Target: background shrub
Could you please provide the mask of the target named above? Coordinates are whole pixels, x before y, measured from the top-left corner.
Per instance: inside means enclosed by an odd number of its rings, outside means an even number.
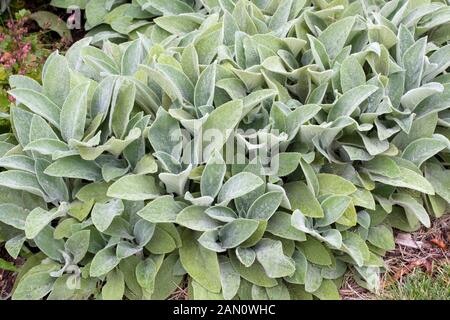
[[[25,75],[39,81],[41,77],[41,70],[47,57],[56,49],[65,50],[72,40],[70,32],[65,23],[53,13],[46,11],[36,11],[32,14],[27,8],[34,10],[43,6],[48,5],[48,1],[34,1],[33,4],[27,4],[23,1],[4,1],[0,17],[0,110],[2,113],[0,123],[0,132],[6,132],[10,131],[10,127],[9,118],[7,114],[11,101],[6,92],[10,89],[8,82],[9,77],[14,74]]]

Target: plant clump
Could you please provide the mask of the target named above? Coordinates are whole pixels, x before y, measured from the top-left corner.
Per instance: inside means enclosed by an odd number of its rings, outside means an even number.
[[[450,64],[450,6],[445,2],[416,1],[182,0],[164,1],[148,0],[124,4],[155,17],[142,19],[148,28],[134,36],[99,40],[108,30],[76,42],[64,56],[56,52],[47,59],[40,82],[19,75],[10,77],[11,95],[17,102],[11,109],[13,133],[0,136],[0,237],[6,241],[6,250],[15,258],[26,248],[30,253],[19,275],[12,299],[166,299],[187,279],[189,299],[339,299],[338,289],[344,274],[350,271],[359,284],[376,292],[385,253],[394,248],[393,227],[408,232],[430,225],[430,217],[447,214],[450,200],[449,142],[450,132],[450,78],[446,72]],[[100,7],[95,12],[109,11],[101,5],[115,1],[83,1]],[[121,17],[107,18],[111,26],[126,26]]]

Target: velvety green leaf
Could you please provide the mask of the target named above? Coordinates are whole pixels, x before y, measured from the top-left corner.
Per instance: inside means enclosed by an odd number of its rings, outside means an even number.
[[[161,181],[165,184],[166,191],[169,193],[175,193],[179,195],[181,195],[185,193],[185,189],[191,170],[192,172],[192,167],[190,164],[185,170],[177,174],[169,173],[160,173],[158,176]]]
[[[355,17],[346,17],[335,22],[328,26],[320,35],[318,39],[320,41],[323,43],[330,58],[333,60],[343,48],[355,23]]]
[[[419,167],[423,164],[422,163],[447,147],[446,143],[440,140],[433,138],[424,138],[413,141],[409,144],[404,150],[402,154],[402,158],[409,160],[415,164]]]
[[[248,248],[238,247],[235,252],[236,254],[237,259],[246,267],[250,267],[256,260],[256,253],[252,248]]]
[[[66,38],[70,40],[72,39],[71,33],[66,23],[60,19],[58,15],[52,13],[47,11],[37,11],[29,16],[38,23],[41,28],[45,29],[49,29],[58,33],[61,38]],[[56,71],[62,71],[61,69]]]
[[[243,109],[244,105],[242,100],[237,100],[226,103],[217,108],[211,113],[202,127],[203,137],[203,154],[205,155],[209,154],[215,150],[219,150],[221,149],[231,133],[230,130],[234,129],[241,119],[243,115]]]
[[[365,84],[366,80],[366,76],[364,71],[357,59],[353,54],[343,61],[340,70],[340,78],[342,90],[344,93],[352,89]]]
[[[330,66],[330,58],[327,52],[327,50],[324,44],[318,39],[308,34],[307,36],[310,43],[312,54],[313,57],[316,63],[317,64],[323,69],[328,69]]]
[[[318,219],[316,225],[322,227],[327,226],[339,220],[347,209],[352,201],[350,197],[342,195],[332,195],[327,198],[321,203],[324,213],[324,218]]]
[[[405,75],[405,89],[408,91],[418,87],[422,78],[424,61],[425,51],[427,42],[426,38],[421,38],[414,44],[406,50],[403,56],[403,65],[406,70]]]
[[[450,202],[450,172],[442,168],[437,164],[427,163],[425,167],[425,177],[431,184],[435,190],[437,194],[443,198],[448,202]]]
[[[351,258],[355,261],[358,266],[362,266],[366,260],[370,259],[370,252],[364,240],[357,234],[353,232],[346,232],[343,236],[343,245],[341,249],[342,250],[350,255]]]
[[[184,50],[181,57],[181,62],[182,68],[184,72],[188,77],[192,83],[197,83],[200,73],[199,68],[198,55],[196,50],[193,45],[188,45]],[[167,19],[178,20],[175,24],[171,24],[170,28],[176,28],[179,23],[178,17],[163,17],[155,19],[155,23],[159,24],[158,19]],[[187,27],[183,23],[183,28]]]
[[[215,293],[210,291],[206,289],[194,280],[190,283],[190,298],[191,296],[193,300],[222,300],[224,299],[221,293]]]
[[[87,113],[89,83],[83,83],[71,90],[61,109],[60,118],[61,135],[68,143],[70,139],[80,140],[83,138]]]
[[[110,186],[107,193],[108,197],[113,197],[125,200],[136,201],[143,200],[156,199],[159,195],[159,189],[157,185],[154,177],[150,176],[136,175],[128,175],[121,178]]]
[[[180,205],[176,203],[172,196],[161,196],[153,200],[137,213],[141,217],[146,220],[153,223],[164,223],[175,222],[177,215],[181,210]]]
[[[196,39],[194,43],[198,56],[199,60],[199,64],[210,64],[217,52],[218,47],[223,43],[223,32],[221,23],[216,23],[218,24],[214,24],[206,30]]]
[[[150,257],[138,263],[136,270],[136,277],[137,281],[141,287],[145,289],[147,292],[152,293],[154,292],[155,279],[158,271],[158,268],[156,264]]]
[[[247,172],[242,172],[228,179],[222,187],[219,193],[218,198],[219,203],[226,202],[245,195],[253,191],[259,187],[263,184],[263,180],[254,174]]]
[[[125,133],[129,120],[130,115],[134,105],[136,94],[136,87],[133,82],[127,81],[116,83],[117,95],[113,97],[112,106],[112,112],[111,127],[117,138],[121,138],[124,137]],[[117,87],[120,83],[120,86],[117,90]]]
[[[321,300],[340,300],[340,295],[338,289],[333,281],[326,279],[324,280],[323,280],[320,286],[317,290],[313,292],[313,295],[317,297]]]
[[[52,289],[54,283],[56,279],[50,276],[50,272],[54,271],[58,269],[58,265],[54,263],[50,263],[48,264],[42,264],[35,267],[28,271],[20,280],[13,294],[12,299],[15,300],[39,300],[46,296]]]
[[[319,265],[323,265],[327,266],[332,264],[331,254],[327,248],[317,240],[312,237],[308,236],[306,241],[298,243],[298,246],[303,252],[306,257],[306,259],[312,263]]]
[[[171,232],[171,226],[174,226],[170,224],[158,224],[155,229],[152,237],[145,247],[147,250],[154,254],[161,254],[170,253],[174,251],[178,246],[177,240]]]
[[[121,64],[121,73],[124,75],[131,76],[135,74],[138,70],[139,65],[143,59],[144,52],[143,51],[143,47],[141,39],[136,39],[129,44],[124,53],[122,57]],[[123,92],[125,96],[134,98],[135,92],[133,92],[133,85],[127,84],[132,86],[127,88]],[[127,108],[123,108],[126,110],[132,109],[127,104]],[[131,98],[129,104],[133,105],[133,102]]]
[[[371,42],[377,42],[384,45],[387,49],[388,49],[394,46],[397,42],[397,38],[395,34],[390,28],[386,26],[381,24],[376,24],[378,25],[373,25],[369,26],[369,28],[368,35]]]
[[[275,278],[287,276],[291,276],[295,271],[295,266],[292,260],[284,255],[281,241],[276,241],[269,239],[262,239],[255,247],[256,257],[263,267],[267,275],[272,278]]]
[[[56,177],[60,177],[82,179],[93,181],[100,180],[101,178],[101,171],[99,167],[93,162],[84,160],[77,156],[64,157],[66,158],[59,159],[47,167],[44,173],[50,176]]]
[[[205,167],[202,174],[200,184],[201,192],[202,196],[209,196],[215,198],[219,192],[222,185],[226,170],[226,166],[221,156],[216,151],[213,156],[209,160]]]
[[[369,85],[361,85],[349,90],[342,95],[333,106],[328,115],[328,121],[332,121],[342,116],[350,116],[357,107],[365,100],[371,96],[374,92],[378,90],[377,86]]]
[[[240,218],[228,223],[220,229],[218,235],[221,242],[222,247],[227,249],[234,248],[238,246],[251,237],[253,233],[257,230],[259,224],[256,220],[244,219]]]
[[[431,226],[430,218],[427,212],[421,204],[417,202],[414,198],[409,195],[405,193],[399,193],[392,196],[393,202],[405,208],[406,212],[411,214],[417,218],[422,224],[428,228]]]
[[[162,109],[159,109],[155,120],[149,130],[149,139],[152,146],[155,151],[162,151],[175,157],[178,157],[180,153],[180,148],[179,139],[181,135],[178,122],[173,118],[167,112]]]
[[[281,192],[276,191],[272,191],[265,194],[256,199],[254,203],[250,207],[247,213],[247,219],[264,220],[269,220],[281,204],[282,199],[283,195]]]
[[[40,185],[44,191],[51,200],[68,201],[69,199],[69,194],[68,189],[62,177],[53,177],[48,175],[44,173],[50,164],[50,162],[46,160],[37,158],[35,162],[35,169],[36,177]]]
[[[368,237],[368,241],[375,246],[385,250],[393,250],[395,247],[393,232],[390,228],[385,225],[380,225],[371,227],[369,230]]]
[[[296,241],[305,241],[306,237],[304,233],[292,227],[291,222],[291,215],[287,213],[279,211],[275,213],[271,218],[267,226],[267,232],[279,237]]]
[[[305,288],[306,292],[310,292],[311,293],[317,291],[320,287],[322,283],[323,279],[319,268],[312,264],[308,264],[307,266],[305,278]]]
[[[92,221],[95,226],[100,232],[104,232],[111,224],[115,217],[121,215],[124,210],[124,206],[122,201],[118,199],[114,199],[110,201],[105,203],[96,203],[93,208],[91,213]]]
[[[116,254],[114,247],[106,247],[101,250],[97,252],[92,261],[90,267],[90,277],[98,277],[102,276],[106,274],[112,270],[118,265],[120,261]]]
[[[17,229],[21,230],[25,230],[25,223],[28,213],[25,209],[13,204],[3,203],[0,206],[0,222],[12,226]]]
[[[232,221],[238,218],[237,214],[230,208],[226,207],[219,206],[215,206],[209,208],[205,210],[205,213],[210,217],[216,220],[227,223]]]
[[[417,105],[422,101],[428,97],[433,95],[437,93],[442,93],[444,90],[444,86],[439,83],[435,83],[431,82],[433,83],[428,83],[418,88],[413,89],[404,94],[401,98],[401,104],[405,107],[410,110],[414,110]]]
[[[60,117],[60,109],[57,105],[44,95],[40,93],[30,89],[14,89],[9,92],[14,98],[18,100],[25,105],[32,111],[41,116],[50,122],[53,126],[59,127]]]
[[[215,229],[220,226],[219,222],[213,219],[205,213],[206,207],[201,206],[197,206],[193,205],[195,206],[190,206],[182,210],[176,217],[176,223],[177,223],[192,230],[201,231],[207,231]]]
[[[33,174],[22,171],[14,170],[5,171],[0,173],[0,185],[9,188],[17,190],[23,190],[39,196],[44,197],[43,191],[42,190],[37,179]]]
[[[40,251],[41,251],[48,257],[53,260],[60,262],[64,261],[62,254],[64,250],[64,241],[61,239],[54,239],[54,228],[48,225],[33,239]]]
[[[53,139],[47,139],[43,138],[45,139],[38,139],[29,143],[24,149],[24,151],[34,151],[39,153],[43,155],[51,155],[56,154],[59,152],[64,153],[62,152],[66,152],[70,151],[68,145],[63,142],[59,140]]]
[[[221,257],[219,260],[220,271],[222,290],[223,297],[225,300],[229,300],[233,299],[236,295],[238,291],[240,284],[240,276],[238,272],[234,268],[229,259],[225,257]]]
[[[158,166],[154,157],[153,156],[148,154],[144,156],[138,161],[134,170],[134,173],[137,174],[141,175],[152,174],[157,172]]]
[[[178,254],[171,254],[165,259],[161,265],[157,274],[156,274],[154,287],[157,288],[151,297],[154,300],[164,300],[177,289],[183,278],[184,277],[174,274],[174,267],[178,258]]]
[[[208,290],[215,293],[221,292],[220,271],[218,259],[216,253],[206,249],[197,243],[195,235],[193,232],[186,229],[182,234],[183,244],[179,251],[180,253],[180,259],[183,266],[192,278]]]
[[[197,29],[200,25],[201,20],[197,17],[190,15],[180,15],[174,16],[162,16],[155,19],[154,18],[154,22],[161,28],[175,35],[182,35],[188,33]]]
[[[235,254],[230,254],[230,259],[235,270],[239,272],[240,276],[244,279],[254,284],[265,287],[272,287],[277,285],[277,281],[274,279],[269,277],[260,263],[258,262],[253,263],[251,266],[247,267],[240,262],[237,258]]]
[[[25,223],[25,234],[28,239],[32,239],[36,237],[48,224],[61,213],[55,209],[51,210],[52,211],[47,211],[41,208],[36,208],[30,212],[27,216]]]
[[[207,66],[200,75],[197,83],[195,87],[194,100],[195,107],[199,107],[207,105],[212,105],[214,94],[215,83],[216,75],[216,64],[214,64]]]
[[[395,178],[390,178],[382,176],[374,175],[372,177],[373,180],[389,185],[416,190],[424,193],[433,195],[435,193],[433,188],[431,184],[421,175],[413,171],[403,167],[400,167],[400,176]]]
[[[124,275],[120,270],[116,269],[111,272],[109,272],[106,278],[106,283],[102,289],[102,296],[103,300],[122,300],[125,290],[125,286]]]
[[[184,1],[176,0],[172,1],[174,2],[168,3],[163,0],[149,0],[147,1],[146,1],[142,8],[145,10],[150,7],[155,9],[165,14],[170,15],[175,15],[185,13],[192,12],[192,8],[186,3]]]
[[[276,161],[276,165],[278,165],[278,167],[276,175],[281,177],[286,176],[290,174],[296,170],[299,165],[301,157],[302,156],[298,153],[291,153],[287,152],[285,153],[281,153],[272,161]]]
[[[319,187],[319,195],[335,194],[342,195],[349,195],[356,191],[356,187],[349,181],[337,175],[323,173],[318,175]]]
[[[297,181],[299,182],[294,182],[288,183],[283,186],[286,191],[287,196],[291,204],[292,210],[298,209],[306,216],[319,218],[325,216],[319,202],[309,188],[303,182]]]
[[[43,94],[53,101],[57,106],[62,107],[70,91],[70,71],[69,66],[65,57],[55,52],[48,58],[44,68],[45,72],[43,72]],[[31,17],[37,21],[42,27],[46,21],[46,23],[52,25],[59,20],[57,16],[48,12],[40,11],[32,14]],[[70,31],[66,28],[64,33],[70,37]],[[59,24],[65,27],[61,20]],[[65,34],[59,34],[63,37]]]
[[[198,238],[198,242],[204,247],[207,249],[212,251],[222,253],[220,252],[225,252],[226,250],[222,245],[219,238],[219,232],[217,229],[213,229],[205,232]]]
[[[78,263],[83,259],[87,252],[89,247],[90,235],[90,230],[83,230],[75,233],[67,239],[65,246],[66,250],[71,254],[73,259],[73,263]]]
[[[108,12],[107,7],[107,0],[102,0],[98,1],[88,1],[86,5],[86,15],[87,23],[92,27],[94,27],[104,22],[104,19]]]
[[[369,161],[364,164],[364,168],[365,168],[370,172],[388,177],[393,178],[398,177],[401,173],[400,169],[396,163],[391,159],[387,156],[380,155]]]
[[[290,283],[301,284],[305,284],[307,268],[308,267],[308,263],[306,258],[302,251],[298,250],[295,250],[292,257],[293,260],[295,265],[295,271],[293,275],[287,278],[286,277],[286,281]]]

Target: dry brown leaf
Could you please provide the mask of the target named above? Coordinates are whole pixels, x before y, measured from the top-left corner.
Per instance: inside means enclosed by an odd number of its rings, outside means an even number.
[[[419,249],[423,247],[423,242],[421,241],[416,241],[412,238],[411,234],[403,233],[398,233],[397,238],[396,236],[395,243],[396,243],[400,245],[416,249]]]
[[[447,248],[447,246],[444,241],[434,238],[436,239],[431,239],[430,242],[437,246],[441,249],[446,250]]]

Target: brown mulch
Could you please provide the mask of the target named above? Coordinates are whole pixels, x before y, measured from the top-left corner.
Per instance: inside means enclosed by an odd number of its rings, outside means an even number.
[[[396,232],[396,248],[388,252],[384,258],[386,267],[386,272],[381,280],[381,292],[392,283],[397,281],[401,281],[403,277],[413,272],[416,268],[420,268],[426,272],[432,274],[434,264],[446,264],[450,263],[450,215],[445,216],[434,220],[430,229],[423,228],[411,234]],[[350,274],[345,276],[343,287],[340,291],[342,299],[347,300],[368,300],[377,299],[376,295],[361,287],[354,281]]]
[[[0,300],[5,300],[10,298],[16,276],[16,273],[0,269]],[[4,247],[0,246],[0,258],[1,258],[7,261],[13,262],[17,266],[24,264],[24,260],[20,258],[16,260],[12,259],[6,251]]]
[[[170,300],[188,300],[188,283],[186,278],[178,287],[178,289],[167,299]]]

